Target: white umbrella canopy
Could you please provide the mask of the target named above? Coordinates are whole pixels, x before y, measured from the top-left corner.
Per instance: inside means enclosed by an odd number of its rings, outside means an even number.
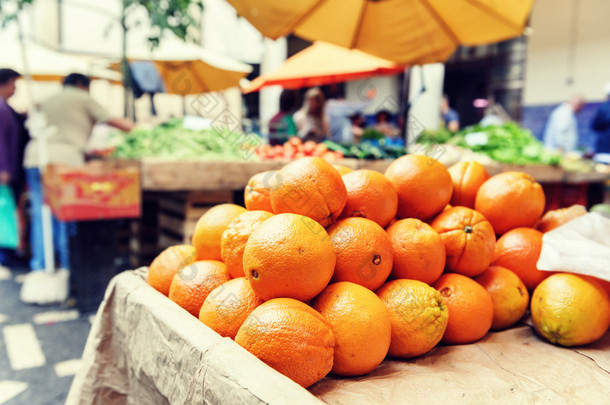
[[[25,49],[29,72],[33,80],[40,81],[61,81],[68,73],[81,73],[97,79],[105,79],[118,82],[122,79],[119,73],[95,64],[90,60],[65,54],[49,49],[30,41],[25,40]],[[23,74],[26,70],[23,62],[21,46],[16,36],[4,33],[0,33],[0,42],[2,45],[2,52],[0,52],[0,67],[11,68]]]

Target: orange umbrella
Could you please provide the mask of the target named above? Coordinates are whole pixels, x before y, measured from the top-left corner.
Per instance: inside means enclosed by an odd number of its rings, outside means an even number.
[[[404,67],[394,62],[377,57],[358,50],[352,50],[324,42],[319,41],[288,59],[276,71],[258,77],[243,89],[244,93],[257,91],[266,86],[280,85],[286,88],[295,88],[310,87],[365,78],[377,75],[390,75],[404,72]]]
[[[534,0],[289,0],[227,0],[234,6],[238,13],[249,21],[264,35],[274,39],[292,33],[309,40],[320,40],[333,43],[347,48],[355,48],[403,64],[420,64],[445,61],[459,45],[480,45],[509,39],[520,35],[531,10]]]

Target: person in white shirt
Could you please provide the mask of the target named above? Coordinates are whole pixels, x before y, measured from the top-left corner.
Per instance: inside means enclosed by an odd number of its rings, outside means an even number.
[[[574,96],[568,101],[560,105],[553,110],[550,115],[547,123],[543,138],[544,146],[550,149],[558,149],[563,152],[567,152],[576,150],[578,145],[578,133],[576,115],[581,110],[584,105],[584,99],[580,96]]]

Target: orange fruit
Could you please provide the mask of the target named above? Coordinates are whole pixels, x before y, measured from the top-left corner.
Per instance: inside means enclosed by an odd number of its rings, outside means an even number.
[[[354,170],[343,165],[335,164],[331,165],[336,169],[338,173],[342,176],[349,173],[353,172]]]
[[[595,279],[602,287],[608,294],[610,297],[610,281],[609,281],[594,277]]]
[[[386,227],[395,216],[397,211],[398,201],[397,193],[392,184],[383,174],[372,170],[357,170],[343,176],[342,177],[347,190],[347,202],[339,218],[358,217],[362,217],[367,218],[377,223],[382,227]]]
[[[548,232],[578,217],[585,215],[588,211],[584,206],[575,204],[570,207],[553,210],[546,212],[536,225],[536,229],[543,233]]]
[[[610,326],[610,298],[604,289],[595,281],[591,278],[584,278],[574,274],[566,273],[560,273],[549,276],[537,286],[532,296],[531,307],[531,313],[535,328],[539,334],[552,343],[564,346],[570,346],[585,345],[593,342],[603,336]]]
[[[393,185],[397,192],[398,198],[398,204],[397,217],[402,218],[415,218],[423,220],[429,219],[441,211],[450,201],[453,187],[451,177],[444,165],[432,158],[422,155],[405,155],[393,161],[385,171],[385,175]]]
[[[213,207],[200,217],[196,224],[191,242],[197,251],[197,260],[221,260],[221,238],[224,231],[231,221],[236,217],[246,211],[246,209],[234,204],[221,204]]]
[[[464,206],[470,208],[474,208],[476,195],[479,188],[490,176],[484,166],[480,163],[476,161],[463,161],[455,164],[448,169],[452,179],[453,185],[453,192],[450,203],[455,206]]]
[[[273,216],[270,212],[259,210],[254,211],[248,211],[241,214],[234,218],[229,224],[223,233],[221,239],[221,256],[223,261],[227,266],[228,270],[232,277],[244,277],[243,264],[243,254],[247,240],[256,227],[269,218]]]
[[[443,342],[451,344],[464,344],[474,342],[484,337],[491,327],[494,313],[493,301],[486,289],[470,278],[459,274],[449,273],[444,275],[432,286],[439,291],[448,308],[449,316],[448,324],[442,339]]]
[[[493,176],[480,186],[475,199],[475,209],[484,215],[491,224],[496,233],[500,235],[512,229],[519,227],[532,227],[537,223],[544,211],[545,205],[545,196],[541,185],[528,174],[520,172],[506,172]]]
[[[610,282],[600,278],[586,275],[583,274],[571,273],[576,275],[586,280],[592,280],[593,282],[598,284],[605,290],[609,297],[610,297]],[[556,273],[552,273],[550,274],[554,274]]]
[[[544,279],[553,273],[549,272],[537,270],[537,264],[542,246],[542,239],[543,235],[541,232],[531,228],[516,228],[507,232],[498,239],[495,248],[491,265],[504,267],[514,272],[523,282],[530,292]]]
[[[443,212],[436,217],[431,225],[441,236],[446,250],[446,267],[451,271],[471,277],[477,276],[486,270],[492,260],[496,240],[493,228],[483,215],[472,209],[458,206]]]
[[[271,170],[256,174],[250,178],[247,185],[244,190],[244,197],[245,207],[249,210],[261,210],[271,212],[273,212],[270,200],[270,187],[279,180],[278,172],[275,170]]]
[[[389,316],[383,303],[372,291],[360,285],[348,282],[339,282],[330,285],[312,301],[312,307],[316,310],[325,318],[332,328],[335,338],[334,358],[332,372],[337,375],[348,376],[364,375],[374,370],[383,360],[388,352],[391,338],[391,326]]]
[[[376,292],[384,304],[389,314],[392,327],[392,334],[389,354],[396,357],[409,358],[425,354],[438,344],[444,333],[448,323],[449,315],[447,307],[438,291],[426,284],[417,280],[397,279],[387,283]]]
[[[484,287],[490,295],[493,302],[494,312],[491,330],[502,330],[508,328],[518,322],[524,315],[527,310],[529,303],[529,295],[527,288],[515,273],[503,267],[497,266],[490,266],[485,272],[473,279]]]
[[[391,272],[393,259],[390,239],[384,229],[371,220],[363,218],[346,218],[329,227],[328,233],[336,255],[336,261],[334,273],[332,278],[332,282],[349,281],[361,285],[371,290],[376,290],[385,282]]]
[[[295,214],[279,214],[270,218],[258,226],[247,241],[243,256],[244,272],[256,294],[264,300],[280,297],[287,297],[305,301],[309,300],[319,294],[328,284],[332,276],[336,261],[335,251],[326,230],[317,222],[307,217]]]
[[[210,292],[222,284],[232,279],[225,264],[219,261],[211,260],[204,260],[202,261],[197,261],[179,270],[174,277],[170,286],[169,295],[169,299],[177,303],[178,305],[197,317],[204,301]]]
[[[222,336],[234,339],[240,327],[253,310],[264,302],[262,299],[256,296],[249,283],[245,277],[239,277],[226,282],[212,290],[204,301],[199,313],[199,317],[200,321]]]
[[[347,198],[347,191],[340,175],[326,160],[318,157],[305,157],[292,162],[283,167],[279,172],[279,180],[271,189],[271,204],[275,213],[293,213],[303,215],[313,219],[325,227],[333,223],[340,215],[345,205]]]
[[[397,221],[386,230],[391,242],[394,255],[391,277],[397,279],[409,279],[418,280],[428,284],[435,282],[441,275],[445,267],[446,259],[445,247],[440,235],[429,225],[417,219],[412,218]]]
[[[153,261],[149,267],[147,278],[147,282],[157,290],[167,296],[174,276],[179,270],[193,263],[196,259],[196,252],[194,247],[190,245],[177,245],[169,247],[159,254]]]
[[[302,302],[288,298],[278,298],[267,301],[256,308],[248,317],[240,328],[234,341],[271,367],[288,377],[305,388],[320,380],[332,370],[335,340],[331,327],[323,317],[315,310]]]

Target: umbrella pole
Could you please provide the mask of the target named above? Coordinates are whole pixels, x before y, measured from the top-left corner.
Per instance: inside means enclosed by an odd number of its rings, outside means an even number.
[[[407,149],[409,138],[409,114],[412,107],[426,91],[425,78],[423,68],[421,65],[419,71],[420,69],[421,86],[418,92],[412,100],[409,100],[410,87],[411,71],[410,69],[405,69],[403,84],[401,103],[401,106],[404,111],[400,114],[403,118],[401,125],[401,134],[405,142],[405,154]]]
[[[51,274],[55,272],[54,251],[52,229],[52,221],[51,212],[49,207],[43,200],[41,215],[42,219],[43,247],[46,272]],[[22,72],[26,82],[26,90],[28,94],[28,109],[32,115],[38,113],[34,100],[32,81],[27,58],[22,26],[18,15],[16,20],[18,31],[23,66],[25,71]],[[48,160],[47,151],[46,134],[44,130],[40,127],[40,136],[38,139],[38,152],[39,168],[41,175],[43,174]]]
[[[405,154],[408,146],[408,116],[410,107],[409,104],[410,78],[410,68],[406,66],[403,75],[403,79],[400,97],[399,117],[400,133],[404,141],[405,147]]]

